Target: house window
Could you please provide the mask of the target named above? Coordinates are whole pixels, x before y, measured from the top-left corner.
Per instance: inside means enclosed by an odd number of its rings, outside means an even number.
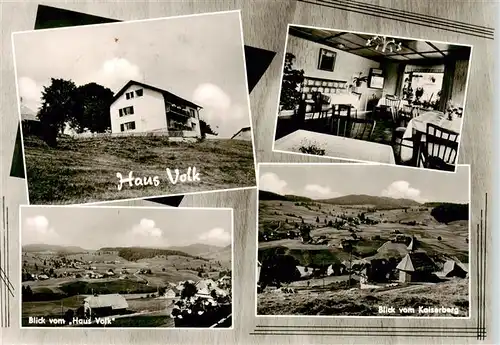
[[[139,97],[143,96],[143,89],[140,89],[135,91],[136,92],[136,96]]]
[[[127,100],[128,99],[134,98],[134,92],[132,91],[133,92],[129,92],[125,94]]]
[[[119,109],[119,116],[121,117],[126,115],[130,115],[134,114],[134,111],[133,106],[128,106],[130,107],[127,107]]]
[[[121,132],[133,130],[135,130],[135,121],[131,121],[120,125]]]
[[[195,112],[195,110],[193,109],[189,109],[190,115],[191,117],[195,118],[196,117]]]

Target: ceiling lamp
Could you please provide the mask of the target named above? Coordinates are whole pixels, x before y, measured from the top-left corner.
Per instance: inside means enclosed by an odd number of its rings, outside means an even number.
[[[394,51],[398,52],[402,50],[402,46],[401,48],[402,43],[400,42],[396,42],[394,38],[390,39],[385,36],[379,36],[377,35],[367,40],[366,45],[366,46],[373,47],[374,45],[374,49],[383,53],[385,53],[388,51],[391,53],[395,52]]]

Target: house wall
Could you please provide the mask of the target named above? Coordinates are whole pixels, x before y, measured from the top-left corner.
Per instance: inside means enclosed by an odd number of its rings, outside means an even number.
[[[120,125],[128,122],[135,121],[135,130],[131,130],[130,132],[145,132],[157,130],[163,130],[167,131],[167,125],[163,95],[159,92],[155,91],[135,85],[132,85],[110,106],[111,128],[112,133],[121,133]],[[139,89],[143,89],[143,96],[139,97],[135,96],[136,97],[127,100],[125,94],[128,92],[137,90]],[[129,115],[119,116],[119,109],[124,108],[130,106],[134,106],[134,115]]]
[[[399,282],[403,282],[401,283],[407,282],[411,282],[411,275],[409,273],[400,270],[399,273]]]
[[[195,117],[191,117],[186,119],[185,125],[192,127],[192,130],[188,131],[184,130],[183,132],[183,136],[188,137],[194,137],[201,138],[201,130],[200,123],[199,110],[193,107],[187,106],[184,108],[189,112],[193,109],[195,113]],[[180,118],[175,120],[180,121]],[[168,117],[168,112],[167,114],[167,119]],[[171,101],[166,101],[169,102]]]
[[[289,35],[287,46],[287,51],[297,56],[294,65],[294,69],[303,69],[306,76],[323,78],[334,80],[342,80],[351,83],[353,77],[359,75],[359,71],[364,76],[368,76],[371,68],[381,68],[380,63],[369,59],[310,41]],[[333,72],[324,71],[317,69],[318,65],[318,60],[320,48],[324,48],[333,51],[337,53]],[[357,89],[357,92],[362,93],[361,102],[361,110],[365,110],[367,100],[373,95],[380,98],[382,91],[375,89],[369,89],[366,82],[361,87]]]

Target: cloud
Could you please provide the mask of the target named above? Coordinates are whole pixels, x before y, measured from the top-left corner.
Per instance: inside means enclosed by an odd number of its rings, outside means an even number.
[[[231,98],[220,88],[217,85],[209,83],[199,84],[193,93],[193,102],[197,103],[206,108],[212,108],[218,110],[226,110],[230,108],[231,104]]]
[[[223,229],[221,228],[215,228],[199,235],[198,239],[204,243],[221,246],[230,244],[231,242],[231,234]]]
[[[155,226],[155,221],[154,221],[150,219],[142,218],[144,219],[141,219],[140,223],[136,225],[132,228],[132,234],[141,236],[152,237],[162,237],[163,233],[163,231]]]
[[[136,65],[124,58],[112,58],[104,62],[94,78],[96,82],[111,89],[115,92],[127,82],[131,80],[143,81],[140,68]]]
[[[400,181],[396,181],[390,184],[387,188],[382,191],[382,195],[387,197],[396,198],[402,198],[411,199],[420,202],[425,202],[426,200],[421,197],[421,190],[411,187],[409,182],[401,180]]]
[[[43,89],[43,86],[36,83],[36,81],[28,77],[22,77],[18,79],[18,83],[19,95],[22,99],[24,104],[30,108],[35,111],[40,103]]]
[[[287,182],[279,178],[278,174],[272,173],[265,173],[260,176],[259,183],[259,189],[276,193],[283,195],[288,194],[293,194],[291,190],[286,186],[288,186]]]
[[[204,83],[197,86],[192,96],[193,102],[198,104],[204,108],[200,112],[200,118],[207,122],[219,135],[219,137],[230,137],[240,130],[242,127],[246,127],[250,125],[250,119],[248,111],[243,105],[233,102],[228,94],[215,84],[208,83]]]
[[[340,196],[340,194],[336,192],[334,192],[328,187],[324,187],[320,185],[316,184],[309,184],[305,186],[304,190],[304,194],[309,197],[315,199],[323,199],[335,197]]]
[[[52,244],[58,244],[60,241],[60,237],[58,233],[51,227],[48,220],[44,215],[38,215],[33,217],[29,217],[25,219],[22,235],[23,241],[23,245],[31,243]]]

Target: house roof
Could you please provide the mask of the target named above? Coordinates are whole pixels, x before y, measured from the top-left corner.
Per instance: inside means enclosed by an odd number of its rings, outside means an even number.
[[[196,286],[198,290],[207,289],[209,288],[212,289],[218,285],[211,279],[204,279],[199,281],[198,281],[195,286]]]
[[[424,252],[416,252],[414,253],[408,253],[399,263],[396,268],[403,271],[412,272],[431,272],[437,269],[436,265],[428,255]]]
[[[241,129],[238,132],[232,136],[231,139],[235,138],[238,134],[245,132],[250,131],[251,127],[245,127]]]
[[[128,308],[128,304],[124,297],[119,294],[108,294],[107,295],[103,295],[91,296],[87,297],[84,301],[88,303],[90,308],[97,308],[110,307],[113,309],[124,309]]]
[[[462,271],[466,273],[468,270],[464,267],[455,261],[451,260],[447,260],[444,264],[443,269],[443,274],[447,275],[448,274],[455,270],[458,271]]]
[[[165,293],[170,292],[176,293],[174,294],[180,293],[179,289],[175,288],[177,287],[172,287],[168,289],[167,289]]]
[[[132,85],[136,85],[158,92],[162,93],[166,99],[172,100],[178,103],[182,103],[193,107],[201,109],[202,107],[170,92],[151,85],[146,84],[138,81],[130,80],[114,95],[112,103],[114,103],[120,96],[124,94],[127,89]]]
[[[21,104],[20,110],[21,116],[21,120],[24,121],[24,120],[29,121],[39,121],[39,120],[35,111],[23,104]]]

